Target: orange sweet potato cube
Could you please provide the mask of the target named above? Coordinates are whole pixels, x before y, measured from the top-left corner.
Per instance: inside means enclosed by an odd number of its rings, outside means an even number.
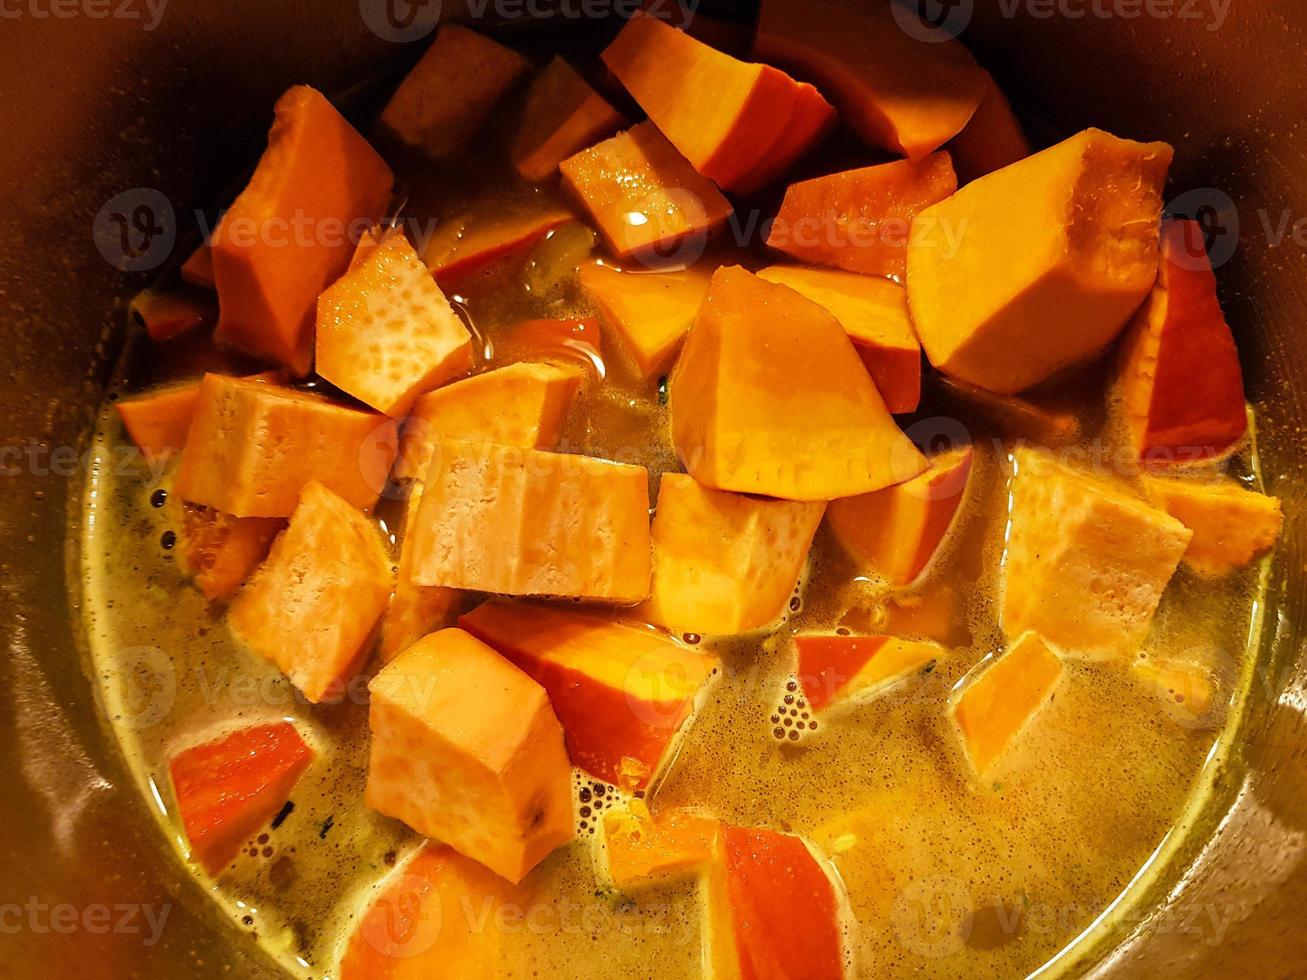
[[[318,396],[251,380],[209,374],[203,379],[174,488],[181,499],[240,517],[288,517],[296,507],[303,487],[315,479],[359,508],[371,508],[378,498],[395,454],[396,440],[394,422],[382,416],[336,405]]]
[[[394,590],[382,622],[379,653],[383,663],[387,663],[409,646],[430,633],[453,625],[464,606],[465,596],[462,591],[436,586],[421,586],[412,581],[414,521],[420,505],[422,486],[420,482],[413,482],[405,506],[403,533],[399,543],[400,554]]]
[[[523,100],[521,124],[510,148],[510,158],[516,170],[528,181],[540,184],[555,175],[562,160],[611,135],[627,124],[623,116],[592,88],[570,64],[558,55],[533,80]]]
[[[421,834],[440,840],[515,884],[552,851],[574,837],[571,796],[572,776],[559,723],[543,687],[462,629],[446,629],[422,639],[385,666],[369,685],[372,740],[365,800],[369,807],[401,820]]]
[[[557,608],[495,599],[462,616],[459,625],[498,651],[544,686],[563,727],[572,763],[598,778],[632,791],[648,787],[668,757],[675,738],[692,716],[699,691],[718,665],[715,658],[681,646],[659,632],[594,615]]]
[[[216,312],[211,296],[189,292],[161,292],[151,289],[146,289],[134,297],[130,305],[130,312],[133,318],[144,326],[150,339],[156,342],[169,340],[189,331],[210,319]]]
[[[1031,146],[1005,95],[992,78],[987,76],[985,93],[976,110],[964,129],[947,145],[961,185],[965,184],[1030,156]]]
[[[1219,577],[1249,564],[1262,556],[1273,547],[1282,529],[1283,519],[1280,499],[1246,489],[1233,479],[1208,482],[1184,481],[1145,476],[1143,482],[1145,492],[1151,502],[1194,532],[1183,558],[1186,565],[1205,577]]]
[[[287,524],[282,518],[236,517],[209,508],[189,505],[183,506],[181,531],[178,536],[178,559],[180,565],[211,602],[231,597],[267,555],[273,540]]]
[[[560,165],[564,189],[573,196],[590,216],[612,253],[619,257],[651,257],[700,243],[727,220],[733,208],[713,183],[699,173],[648,120],[566,159]]]
[[[164,463],[184,449],[199,396],[200,383],[194,382],[163,388],[116,402],[115,406],[126,432],[141,452],[146,462],[152,466]]]
[[[424,490],[414,530],[412,579],[415,583],[512,595],[564,596],[630,603],[648,596],[651,571],[650,562],[648,475],[644,468],[591,458],[476,442],[439,440],[424,481]]]
[[[896,426],[848,337],[833,315],[788,287],[767,282],[738,267],[724,267],[715,273],[708,293],[698,313],[669,384],[672,440],[688,472],[704,487],[797,500],[820,501],[876,490],[909,479],[926,468],[925,459]]]
[[[720,826],[719,821],[684,810],[674,810],[653,818],[642,800],[633,800],[625,809],[605,811],[602,822],[603,869],[607,878],[618,889],[629,891],[644,885],[698,872],[711,860],[716,850]]]
[[[380,116],[380,127],[401,141],[435,159],[447,158],[462,151],[478,133],[503,95],[530,69],[530,62],[521,55],[480,34],[457,25],[442,26],[432,44],[396,90]]]
[[[823,712],[833,707],[860,702],[875,696],[913,675],[918,674],[947,653],[938,643],[883,635],[859,636],[831,634],[803,633],[794,636],[797,655],[796,679],[812,712]]]
[[[228,622],[237,640],[278,667],[312,704],[338,695],[361,667],[392,589],[391,563],[374,523],[345,500],[316,482],[306,485],[287,529],[274,541],[268,558],[236,597],[229,610]]]
[[[903,160],[835,173],[789,185],[780,209],[769,230],[766,244],[804,262],[834,267],[868,275],[891,276],[901,281],[907,272],[907,248],[912,221],[922,210],[952,195],[958,187],[948,153],[940,151],[915,162]]]
[[[473,274],[497,268],[499,262],[521,254],[561,225],[573,219],[570,211],[559,207],[550,207],[543,210],[531,210],[523,213],[489,214],[475,210],[441,223],[423,248],[422,257],[438,284],[447,289],[456,284],[461,288]]]
[[[220,314],[215,336],[219,342],[283,366],[301,376],[309,373],[312,359],[315,306],[318,295],[347,268],[359,230],[382,216],[389,201],[394,178],[386,164],[320,93],[306,86],[295,86],[279,99],[267,146],[249,183],[224,215],[213,236],[212,257]]]

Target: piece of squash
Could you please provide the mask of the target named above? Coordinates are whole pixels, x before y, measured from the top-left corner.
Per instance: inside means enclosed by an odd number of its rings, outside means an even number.
[[[863,636],[811,633],[799,633],[794,638],[797,655],[796,679],[809,708],[814,712],[825,712],[833,707],[865,701],[922,671],[945,656],[947,652],[939,643],[883,635]]]
[[[200,386],[198,381],[160,388],[131,398],[115,401],[115,408],[127,434],[136,445],[147,463],[152,466],[162,465],[183,451],[199,398]]]
[[[1150,501],[1194,533],[1182,559],[1186,565],[1204,577],[1220,577],[1255,561],[1273,548],[1284,525],[1281,503],[1278,498],[1246,489],[1234,480],[1185,481],[1143,476],[1143,488]]]
[[[414,481],[409,488],[409,496],[405,503],[403,532],[399,542],[400,555],[396,570],[395,586],[382,621],[379,653],[383,663],[387,663],[409,646],[432,632],[452,626],[465,605],[466,597],[462,591],[443,587],[418,585],[412,580],[414,525],[422,494],[422,484]]]
[[[186,504],[182,510],[182,526],[178,536],[178,561],[184,572],[192,577],[207,599],[212,602],[230,598],[266,557],[276,535],[287,526],[283,518],[235,517],[209,508]]]
[[[947,145],[960,185],[964,185],[978,178],[1010,165],[1030,155],[1031,147],[1023,129],[1004,94],[991,76],[987,78],[984,95],[969,122]]]
[[[572,66],[560,56],[555,56],[533,80],[524,97],[520,125],[510,148],[510,159],[518,173],[529,182],[542,183],[555,175],[562,160],[611,135],[628,124],[626,119],[592,88]]]
[[[488,274],[498,269],[501,263],[520,256],[560,226],[573,219],[571,213],[564,207],[546,207],[505,214],[485,214],[475,210],[442,222],[423,248],[422,258],[442,289],[464,289],[475,273]]]
[[[653,817],[642,800],[633,800],[625,809],[606,811],[601,822],[602,873],[619,891],[632,892],[648,884],[661,883],[701,872],[718,849],[719,821],[684,810],[675,810]]]

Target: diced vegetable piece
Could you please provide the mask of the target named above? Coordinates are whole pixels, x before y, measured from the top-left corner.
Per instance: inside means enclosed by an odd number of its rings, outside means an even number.
[[[182,279],[189,284],[212,289],[215,285],[213,262],[211,247],[207,242],[200,245],[183,263],[179,270]]]
[[[1028,388],[1056,371],[1100,352],[1121,330],[1156,279],[1161,192],[1173,153],[1164,143],[1135,143],[1092,129],[962,187],[955,195],[925,209],[914,220],[909,240],[907,288],[914,327],[931,363],[945,373],[990,390],[1008,395]]]
[[[695,266],[677,271],[652,273],[623,271],[597,262],[583,267],[580,276],[581,287],[602,311],[606,322],[619,336],[623,349],[633,362],[640,378],[646,381],[667,371],[680,348],[708,288],[711,276],[709,268]]]
[[[1143,480],[1144,490],[1150,501],[1194,533],[1184,556],[1184,563],[1200,574],[1211,578],[1225,575],[1258,559],[1273,547],[1282,529],[1283,519],[1280,499],[1248,490],[1233,480],[1214,482],[1188,482],[1145,476]]]
[[[835,123],[836,117],[831,106],[816,88],[805,84],[799,89],[789,118],[768,150],[748,173],[737,181],[732,188],[735,193],[746,195],[761,189],[783,176],[797,160],[818,144]]]
[[[1027,448],[1014,452],[1017,470],[1010,489],[1009,535],[1003,564],[1001,624],[1009,640],[1033,629],[1067,653],[1100,658],[1134,654],[1145,640],[1158,603],[1194,533],[1163,511],[1155,509],[1114,486]]]
[[[1234,340],[1219,303],[1214,274],[1205,250],[1203,230],[1198,221],[1169,221],[1163,226],[1160,263],[1155,286],[1127,332],[1123,343],[1120,385],[1130,442],[1138,457],[1150,468],[1225,457],[1245,438],[1247,422],[1242,375]]]
[[[543,318],[521,321],[503,333],[495,343],[496,353],[501,358],[519,358],[527,360],[545,360],[573,368],[580,367],[585,373],[602,377],[602,338],[598,320],[590,317],[577,318]]]
[[[165,463],[173,456],[183,451],[199,397],[200,384],[195,382],[162,388],[145,394],[116,402],[115,407],[128,435],[140,450],[146,462],[151,465]]]
[[[387,881],[350,936],[339,966],[339,980],[415,980],[430,976],[493,977],[500,967],[501,930],[491,926],[480,929],[474,916],[461,914],[462,910],[484,911],[492,917],[506,904],[519,898],[514,888],[494,873],[445,844],[428,842]]]
[[[405,515],[395,587],[382,622],[380,652],[382,662],[387,663],[413,643],[430,633],[453,625],[464,606],[465,596],[461,591],[437,586],[421,586],[412,581],[414,521],[419,508],[423,484],[414,481],[409,488],[409,497],[405,504]]]
[[[922,37],[929,30],[918,22],[911,33],[903,29],[898,17],[915,15],[892,3],[846,3],[839,0],[763,0],[754,47],[754,57],[789,67],[815,82],[837,106],[841,118],[849,123],[866,142],[916,160],[935,150],[960,132],[976,110],[984,94],[987,76],[962,44],[937,30],[928,41]]]
[[[1175,660],[1160,660],[1150,657],[1135,660],[1131,665],[1134,673],[1169,704],[1194,717],[1204,717],[1212,706],[1215,693],[1213,681],[1209,672],[1199,665]]]
[[[214,316],[216,310],[210,297],[204,298],[185,292],[162,293],[149,288],[134,296],[130,306],[130,313],[145,327],[150,340],[157,342],[167,341],[196,327]]]
[[[716,668],[716,658],[687,649],[655,631],[583,613],[492,599],[460,618],[460,625],[515,663],[545,687],[564,730],[572,763],[598,778],[635,791],[647,787],[664,762],[673,739],[691,717],[697,692]]]
[[[179,752],[170,759],[170,772],[179,814],[191,849],[191,859],[198,862],[210,875],[218,875],[236,855],[242,843],[249,839],[282,808],[300,776],[313,760],[314,753],[289,721],[241,729],[221,738]]]
[[[870,636],[847,636],[832,634],[801,634],[794,636],[798,656],[797,679],[805,699],[813,712],[822,712],[834,705],[842,705],[869,699],[913,675],[919,674],[929,665],[947,655],[938,643],[882,635]]]
[[[439,285],[444,288],[463,283],[472,274],[485,271],[501,260],[524,253],[556,228],[573,218],[566,209],[554,207],[545,210],[511,215],[488,216],[471,213],[442,223],[423,249],[423,259]]]
[[[793,594],[826,505],[822,502],[808,503],[762,499],[703,488],[686,474],[662,474],[656,513],[652,526],[653,564],[652,596],[643,610],[650,620],[678,633],[729,634],[755,630],[780,618]]]
[[[236,517],[205,507],[184,504],[178,551],[179,564],[210,601],[224,600],[232,596],[267,555],[273,540],[287,524],[282,518]]]
[[[712,182],[701,175],[648,120],[567,159],[560,164],[564,187],[589,214],[611,251],[618,257],[664,255],[689,239],[697,243],[724,223],[732,211],[731,205]]]
[[[514,595],[564,596],[624,602],[642,601],[649,594],[650,564],[648,477],[646,469],[592,458],[474,442],[440,439],[434,451],[414,529],[412,578],[414,583]]]
[[[1044,639],[1034,632],[1026,632],[1013,641],[1008,650],[992,662],[982,663],[979,673],[969,679],[952,701],[950,715],[960,734],[965,755],[976,773],[982,777],[1014,742],[1052,695],[1064,669],[1061,660]]]
[[[312,704],[342,694],[345,686],[360,669],[392,589],[391,564],[376,527],[358,510],[316,481],[305,487],[288,527],[274,542],[269,556],[232,603],[227,619],[237,640],[277,666]]]
[[[919,404],[921,388],[921,349],[909,320],[906,292],[902,286],[889,279],[834,270],[775,265],[758,271],[759,278],[789,287],[821,306],[837,319],[853,343],[889,410],[896,414],[914,411]]]
[[[965,184],[1030,156],[1031,148],[1028,140],[1006,97],[992,77],[987,77],[984,96],[967,125],[948,145],[960,184]]]
[[[554,364],[516,363],[466,379],[421,396],[414,405],[400,443],[400,457],[395,466],[396,479],[422,479],[439,438],[476,440],[495,444],[547,450],[557,447],[562,425],[581,387],[581,372]]]
[[[767,173],[781,173],[823,133],[835,114],[815,90],[768,65],[743,62],[718,51],[655,18],[636,13],[601,57],[666,137],[697,171],[726,189],[747,192],[758,187],[759,166],[765,163]],[[793,119],[800,94],[808,91],[799,122]],[[799,128],[807,138],[801,141],[793,139]]]
[[[401,820],[420,833],[442,841],[515,884],[554,849],[572,838],[571,773],[560,726],[543,687],[481,642],[459,629],[446,629],[420,640],[384,667],[369,685],[372,742],[365,802],[376,810]]]
[[[661,882],[698,872],[711,860],[717,848],[720,825],[716,820],[683,810],[674,810],[653,818],[642,800],[634,800],[626,809],[606,811],[602,820],[604,873],[616,888],[628,891],[650,883]]]
[[[965,404],[967,410],[976,412],[987,419],[1007,437],[1024,439],[1044,446],[1058,446],[1073,441],[1081,434],[1081,424],[1079,418],[1071,412],[1046,406],[1029,398],[1015,395],[999,395],[959,380],[940,375],[936,378],[946,392],[955,396]]]
[[[312,359],[314,314],[318,295],[346,270],[355,247],[351,233],[362,222],[380,219],[389,201],[394,178],[386,164],[320,93],[306,86],[295,86],[278,100],[267,146],[249,183],[223,216],[212,240],[212,258],[220,311],[215,336],[219,342],[286,367],[301,376],[309,373]]]
[[[766,282],[736,266],[717,270],[669,384],[672,440],[687,470],[705,487],[798,500],[825,500],[876,490],[913,477],[927,466],[925,459],[895,425],[850,340],[832,315],[790,288]]]
[[[847,975],[841,928],[843,899],[831,879],[825,860],[817,857],[803,838],[770,830],[723,825],[718,857],[704,883],[705,972],[717,979],[800,978],[807,980],[842,980]]]
[[[202,381],[175,488],[179,498],[240,517],[287,517],[295,510],[302,488],[316,479],[357,508],[370,508],[381,494],[396,447],[395,422],[385,417],[336,405],[320,397],[255,381],[208,374]]]
[[[766,244],[800,260],[869,275],[892,276],[902,281],[907,269],[907,249],[912,219],[926,208],[950,196],[958,187],[948,153],[941,151],[914,162],[902,160],[840,172],[789,185],[780,209],[770,228]]]
[[[531,68],[528,59],[486,37],[456,24],[441,27],[433,43],[399,86],[380,116],[380,125],[398,139],[437,160],[461,152],[478,133],[503,95]]]
[[[924,576],[955,524],[965,498],[973,461],[972,450],[970,446],[947,451],[932,458],[929,469],[909,481],[871,493],[832,501],[827,511],[829,524],[842,546],[869,571],[882,575],[892,586],[905,588]]]
[[[621,114],[590,86],[572,66],[558,55],[533,80],[524,98],[521,124],[510,150],[510,158],[516,170],[528,181],[540,183],[555,175],[561,161],[600,140],[610,136],[628,123]]]

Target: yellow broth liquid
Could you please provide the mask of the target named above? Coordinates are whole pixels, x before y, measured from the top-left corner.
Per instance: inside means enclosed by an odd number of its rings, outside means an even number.
[[[850,943],[858,976],[1022,976],[1049,962],[1120,896],[1181,817],[1227,722],[1225,706],[1235,694],[1249,641],[1257,572],[1211,584],[1180,570],[1166,594],[1145,654],[1180,658],[1214,670],[1218,706],[1199,719],[1134,677],[1127,664],[1071,662],[1055,698],[1017,748],[981,783],[969,772],[946,716],[949,691],[975,666],[1003,648],[997,625],[996,590],[1007,514],[1008,454],[1018,434],[928,380],[922,410],[901,422],[919,442],[963,433],[973,440],[978,454],[961,520],[931,574],[915,591],[894,596],[854,567],[823,530],[783,622],[750,636],[699,641],[724,664],[649,801],[653,811],[691,805],[724,818],[805,835],[831,859],[851,903],[856,928]],[[105,709],[145,797],[178,853],[180,867],[196,874],[226,914],[290,971],[313,978],[333,975],[343,945],[384,878],[422,841],[401,824],[363,806],[368,740],[365,682],[378,669],[375,659],[342,703],[309,707],[271,665],[237,648],[225,626],[222,606],[209,605],[178,571],[165,533],[179,530],[176,501],[155,506],[171,476],[125,458],[128,443],[109,405],[94,436],[97,461],[80,515],[86,626]],[[700,898],[692,881],[652,888],[632,897],[608,891],[594,872],[594,827],[619,794],[576,774],[578,837],[537,866],[523,885],[520,907],[496,914],[485,926],[504,936],[499,974],[512,977],[694,977],[700,974]],[[264,830],[216,882],[183,861],[188,850],[172,800],[167,764],[170,753],[228,729],[279,718],[294,719],[319,753],[292,794],[293,810]],[[816,721],[787,686],[794,671],[792,635],[801,630],[888,632],[939,639],[949,653],[924,672],[872,701]],[[560,449],[645,464],[653,489],[661,471],[678,468],[656,383],[638,384],[612,338],[570,419]],[[502,264],[450,293],[484,350],[478,371],[527,356],[505,340],[509,327],[526,318],[593,315],[570,273],[552,284],[548,243],[534,253],[541,262]],[[450,219],[470,203],[504,212],[539,207],[550,196],[490,167],[436,180],[422,164],[403,171],[409,187],[408,214]],[[115,395],[206,370],[248,368],[214,349],[203,335],[158,347],[139,344],[125,357]],[[1066,449],[1084,455],[1118,443],[1104,419],[1104,371],[1093,371],[1062,386],[1060,401],[1077,412],[1083,441]],[[382,502],[378,522],[393,542],[401,524],[397,502]],[[1245,480],[1255,482],[1248,459],[1234,461]],[[762,253],[722,257],[762,265]]]

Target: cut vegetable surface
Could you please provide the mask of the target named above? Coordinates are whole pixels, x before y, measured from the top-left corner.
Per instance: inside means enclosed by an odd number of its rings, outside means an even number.
[[[558,55],[533,80],[523,101],[520,126],[511,146],[510,157],[516,170],[528,181],[540,183],[555,175],[561,161],[600,140],[608,137],[627,124],[623,116],[592,88],[570,64]]]
[[[494,271],[500,261],[519,256],[555,229],[573,218],[565,208],[551,207],[545,209],[497,215],[480,214],[474,211],[442,222],[422,250],[423,260],[440,286],[447,289],[455,285],[462,289],[473,274]]]
[[[178,561],[183,570],[194,578],[196,584],[210,601],[227,599],[234,594],[245,580],[266,557],[274,538],[287,524],[282,518],[236,517],[205,507],[184,505],[182,523],[178,538]]]
[[[443,587],[418,585],[412,580],[414,524],[421,500],[422,484],[414,481],[409,488],[409,497],[405,503],[403,535],[399,543],[400,554],[397,566],[395,587],[382,622],[380,645],[380,655],[383,663],[388,662],[413,643],[430,633],[453,625],[465,605],[466,597],[462,591]]]
[[[1183,557],[1185,564],[1204,576],[1218,577],[1250,564],[1270,550],[1278,538],[1284,522],[1280,499],[1246,489],[1234,480],[1200,481],[1184,481],[1145,476],[1143,480],[1144,490],[1151,502],[1179,521],[1194,534]]]
[[[797,679],[805,699],[813,711],[822,712],[836,706],[869,699],[910,676],[921,673],[946,655],[946,650],[937,643],[883,635],[867,636],[851,636],[832,634],[800,633],[794,639],[797,655]]]
[[[163,464],[183,451],[199,397],[200,383],[194,382],[159,389],[116,402],[115,406],[124,428],[149,465]]]
[[[627,892],[652,883],[666,881],[701,871],[719,850],[720,823],[714,819],[686,811],[676,810],[653,817],[642,800],[634,800],[626,809],[606,811],[603,818],[603,871],[615,887]]]

